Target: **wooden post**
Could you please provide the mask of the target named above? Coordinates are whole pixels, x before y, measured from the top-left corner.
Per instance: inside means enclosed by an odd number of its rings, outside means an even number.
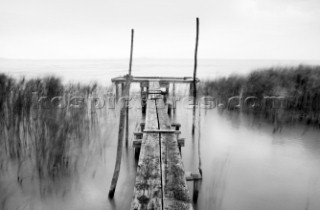
[[[167,100],[169,96],[169,85],[171,84],[167,83],[165,86],[166,90],[164,99],[165,105],[167,102]]]
[[[194,61],[194,65],[193,82],[193,95],[194,99],[193,108],[193,118],[192,131],[192,135],[194,135],[195,129],[195,110],[197,99],[197,86],[196,82],[197,70],[197,56],[198,50],[199,32],[199,18],[197,18],[196,21],[196,41],[195,48]]]
[[[117,154],[114,172],[110,187],[108,197],[113,199],[115,191],[120,171],[121,161],[122,151],[123,139],[125,118],[126,114],[126,110],[125,106],[122,106],[120,110],[119,130],[118,131],[118,139]],[[125,96],[129,96],[130,85],[131,77],[131,63],[132,55],[130,58],[130,65],[129,72],[123,95]],[[132,44],[133,42],[133,34],[134,32],[132,28],[131,35],[131,42]],[[131,47],[132,48],[133,47],[131,43]],[[132,49],[131,50],[131,55],[132,53]]]
[[[200,174],[202,177],[202,168],[201,153],[201,143],[200,145],[201,139],[201,110],[199,109],[198,125],[198,157],[199,161],[198,168]]]
[[[195,106],[197,99],[197,83],[196,79],[197,67],[197,54],[198,50],[199,32],[199,18],[197,18],[196,21],[196,42],[195,49],[194,66],[193,85],[193,90],[194,104]],[[198,154],[199,162],[198,169],[201,177],[202,175],[201,163],[200,148],[200,142],[201,132],[200,128],[201,124],[200,125],[201,119],[201,113],[200,106],[198,111],[199,111],[198,137]],[[200,186],[201,183],[200,180],[194,180],[194,184],[193,201],[196,202],[198,198]],[[195,128],[195,107],[194,105],[193,113],[193,124],[192,133],[194,136]]]
[[[134,29],[132,29],[131,32],[131,46],[130,55],[129,70],[129,76],[131,76],[132,67],[132,63],[133,49],[134,34]]]
[[[143,132],[145,128],[145,123],[143,122],[140,123],[140,127],[141,129],[140,128],[141,132]]]
[[[145,81],[140,83],[141,91],[141,98],[142,114],[144,115],[146,114],[147,100],[148,95],[148,91],[149,87],[148,86],[148,82]]]
[[[119,89],[118,84],[119,83],[115,82],[116,94],[116,102],[118,102],[119,96]]]
[[[141,151],[141,146],[143,135],[142,131],[140,132],[135,132],[134,135],[135,138],[133,142],[134,146],[135,154],[135,159],[137,160],[139,159],[140,149]]]
[[[175,94],[176,90],[176,86],[175,82],[173,82],[172,93],[172,99],[173,111],[173,115],[175,119],[176,107],[176,97],[175,99],[176,95],[176,92]]]
[[[129,82],[131,76],[132,66],[133,47],[134,34],[134,30],[132,28],[131,33],[131,48],[130,53],[129,70],[129,74],[127,80],[128,90],[127,94],[128,98],[126,105],[126,147],[128,147],[129,135],[129,104],[130,88],[130,80]]]
[[[112,180],[111,183],[108,196],[109,198],[113,198],[117,183],[120,171],[121,160],[122,152],[122,143],[124,127],[125,113],[125,109],[123,105],[120,110],[120,117],[118,134],[118,138],[117,155],[116,160],[115,167]]]
[[[173,94],[172,92],[173,97],[175,97],[175,91],[176,87],[175,86],[175,82],[173,82],[173,91],[172,89]]]
[[[193,96],[194,92],[194,83],[192,83],[194,82],[190,83],[189,88],[189,96]]]
[[[201,184],[201,180],[194,180],[193,187],[193,201],[196,202],[197,202],[198,197]]]
[[[193,181],[193,200],[196,204],[198,197],[201,185],[202,175],[198,174],[199,173],[194,173],[186,172],[186,180],[189,181]]]
[[[126,122],[125,120],[126,124],[126,128],[125,143],[126,147],[128,147],[129,135],[129,98],[128,99],[127,98],[125,105],[126,103]],[[128,98],[129,96],[129,94],[128,92]]]
[[[194,68],[193,81],[194,87],[193,92],[194,90],[194,95],[196,98],[197,92],[196,84],[197,68],[197,56],[198,50],[199,34],[199,18],[197,18],[196,21],[196,43],[195,47],[194,64]]]
[[[168,103],[168,115],[171,116],[172,108],[172,104],[170,103]]]

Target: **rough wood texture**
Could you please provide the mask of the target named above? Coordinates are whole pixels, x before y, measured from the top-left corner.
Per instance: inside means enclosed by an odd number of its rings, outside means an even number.
[[[126,118],[126,145],[128,145],[128,141],[129,121],[129,112],[128,105],[129,101],[127,99],[125,103],[127,108],[123,107],[120,110],[120,121],[119,119],[120,125],[119,123],[118,140],[117,152],[115,168],[108,195],[109,198],[113,198],[114,196],[115,191],[120,171],[122,152],[122,144],[124,128],[125,116]],[[122,83],[122,95],[127,97],[128,98],[129,98],[130,88],[132,58],[133,46],[133,35],[134,31],[132,29],[131,38],[131,50],[129,72],[126,79],[126,83]]]
[[[170,120],[166,111],[163,99],[149,100],[147,102],[147,111],[145,124],[145,128],[141,145],[141,149],[133,198],[131,206],[131,210],[142,210],[147,209],[164,210],[189,210],[193,209],[189,195],[183,166],[178,147],[177,132],[180,132],[172,129]],[[150,89],[155,90],[159,87],[159,82],[154,81],[150,83]],[[154,94],[150,98],[157,98]],[[145,131],[154,131],[152,132],[147,132]]]
[[[160,133],[161,147],[162,180],[163,196],[163,209],[171,209],[187,210],[193,209],[190,198],[185,177],[185,174],[182,161],[178,147],[177,137],[175,134],[165,133]],[[171,129],[171,123],[165,109],[157,109],[159,125],[160,129]],[[157,107],[163,107],[164,103],[162,99],[158,99],[156,102]]]
[[[125,117],[126,112],[125,107],[121,107],[120,112],[119,128],[118,133],[118,138],[117,153],[115,167],[108,195],[109,198],[113,198],[114,196],[117,183],[120,172],[121,165],[122,149],[123,142]],[[129,88],[130,84],[128,82],[125,89],[122,88],[122,95],[127,95],[128,91],[129,93]],[[123,88],[123,83],[122,86]]]
[[[133,77],[132,80],[133,83],[138,83],[147,82],[151,80],[158,80],[161,82],[163,81],[171,83],[193,83],[193,77],[153,77],[149,76],[145,77],[137,76],[139,77]],[[117,78],[113,78],[110,80],[114,83],[119,82],[124,82],[126,81],[125,77],[115,77]],[[197,82],[201,81],[198,78],[197,77]]]
[[[152,130],[147,130],[147,129],[142,132],[144,133],[172,133],[179,134],[182,132],[180,131],[173,130],[165,129],[167,130],[162,129]]]
[[[131,210],[162,210],[162,191],[161,178],[160,155],[159,134],[155,133],[155,134],[143,134],[142,144],[138,166],[133,198],[131,205]],[[158,125],[156,109],[154,100],[147,100],[146,129],[157,129]]]
[[[149,99],[153,99],[160,98],[161,96],[160,86],[159,82],[155,80],[156,81],[149,82],[149,86],[148,95]]]

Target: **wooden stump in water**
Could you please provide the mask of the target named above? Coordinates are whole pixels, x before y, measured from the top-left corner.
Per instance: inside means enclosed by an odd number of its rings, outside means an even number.
[[[172,110],[172,104],[170,103],[168,103],[168,115],[171,116]]]

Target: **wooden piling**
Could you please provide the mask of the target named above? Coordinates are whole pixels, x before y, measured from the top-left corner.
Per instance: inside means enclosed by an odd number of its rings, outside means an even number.
[[[141,132],[143,132],[145,128],[145,123],[143,122],[141,122],[140,125]]]
[[[115,197],[114,196],[115,191],[119,175],[120,171],[121,162],[122,150],[123,140],[122,142],[124,129],[125,112],[125,108],[123,106],[120,110],[120,117],[118,135],[118,140],[117,153],[115,167],[111,184],[109,191],[108,197],[111,198]]]
[[[197,57],[198,51],[199,35],[199,18],[196,18],[196,41],[195,48],[194,63],[194,67],[193,82],[194,88],[193,87],[194,94],[195,99],[197,95],[196,79],[197,73]]]
[[[197,94],[197,86],[196,82],[197,68],[197,55],[198,51],[199,35],[199,18],[197,18],[196,21],[196,42],[195,46],[194,65],[193,84],[193,109],[193,117],[192,134],[194,140],[195,128],[196,114]],[[200,149],[200,117],[201,111],[199,106],[198,112],[199,110],[199,116],[198,135],[198,153],[199,163],[198,167],[200,175],[199,176],[203,175],[202,174],[201,164]],[[193,201],[195,202],[197,201],[200,187],[200,183],[201,184],[199,180],[195,180],[194,182],[193,197]]]
[[[176,85],[174,81],[173,83],[172,94],[174,98],[176,94],[175,92],[176,90]]]
[[[119,86],[118,82],[115,82],[116,98],[117,103],[119,99]]]
[[[130,53],[129,70],[128,78],[127,80],[128,90],[127,94],[128,98],[126,105],[126,147],[128,146],[129,136],[129,105],[130,89],[130,85],[132,66],[133,47],[134,35],[134,31],[132,28],[131,33],[131,48]]]
[[[194,65],[193,82],[193,98],[194,96],[193,103],[194,107],[193,108],[193,118],[192,131],[192,135],[194,135],[195,129],[195,119],[196,105],[195,107],[197,100],[197,83],[196,79],[197,71],[197,57],[198,51],[199,33],[199,18],[196,18],[196,39],[195,48],[194,61]]]
[[[128,104],[129,100],[128,99],[130,87],[131,72],[131,68],[130,66],[128,76],[126,84],[124,89],[124,83],[122,83],[122,90],[123,94],[122,95],[127,97],[127,99],[125,103],[125,106],[120,107],[120,115],[118,135],[118,140],[117,153],[115,167],[108,195],[109,198],[113,198],[114,196],[115,191],[120,171],[121,161],[124,132],[124,127],[126,112],[126,108]],[[132,28],[131,35],[131,42],[133,42],[133,30]],[[131,63],[132,55],[130,61],[130,65],[131,67]],[[131,55],[132,53],[132,49],[131,50]],[[132,44],[131,47],[132,48]]]
[[[189,181],[193,181],[193,201],[196,202],[197,202],[198,196],[199,196],[199,192],[201,185],[202,176],[201,174],[186,172],[186,180]]]
[[[140,93],[141,97],[141,100],[142,114],[146,114],[147,99],[148,95],[149,87],[149,83],[145,81],[141,82],[140,81],[141,95]]]
[[[172,110],[172,104],[170,103],[168,103],[168,115],[171,116]]]

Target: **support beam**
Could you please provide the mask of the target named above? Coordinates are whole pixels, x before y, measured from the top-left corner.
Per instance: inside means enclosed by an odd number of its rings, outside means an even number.
[[[140,77],[134,76],[136,77],[132,77],[132,81],[130,82],[135,83],[147,82],[149,81],[156,80],[160,82],[177,83],[182,83],[186,84],[189,83],[193,83],[193,81],[194,81],[192,77],[156,77],[150,76]],[[125,82],[126,80],[126,78],[124,77],[118,77],[110,79],[112,80],[110,81],[114,82]],[[197,77],[197,82],[201,81],[198,78]]]

